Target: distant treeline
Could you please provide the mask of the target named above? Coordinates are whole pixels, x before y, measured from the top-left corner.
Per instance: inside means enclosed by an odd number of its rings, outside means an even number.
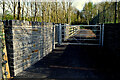
[[[105,23],[120,23],[120,1],[118,2],[103,2],[96,4],[91,3],[93,2],[86,3],[82,11],[84,17],[86,22],[88,23],[86,24],[98,24],[102,23],[100,24]]]

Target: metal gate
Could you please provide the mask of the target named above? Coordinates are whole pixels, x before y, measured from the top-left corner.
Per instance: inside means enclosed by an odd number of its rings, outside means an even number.
[[[58,26],[57,24],[58,30],[58,43],[61,45],[102,45],[103,47],[104,32],[104,24],[102,25],[63,25],[59,24]]]

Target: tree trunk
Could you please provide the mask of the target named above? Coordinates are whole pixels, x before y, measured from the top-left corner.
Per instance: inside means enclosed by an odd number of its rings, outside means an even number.
[[[29,12],[28,7],[28,1],[27,4],[27,9],[26,18],[28,21],[29,17],[28,19],[29,14],[28,16]]]
[[[51,3],[49,3],[48,6],[48,21],[50,24],[51,20],[51,15],[50,17],[51,13]]]
[[[120,0],[118,3],[118,21],[120,24]]]
[[[42,22],[45,22],[45,6],[43,2],[42,5]]]
[[[63,8],[63,23],[66,23],[66,13],[65,6],[65,2],[62,2]]]
[[[56,21],[54,22],[58,23],[58,10],[57,5],[58,7],[58,2],[56,2],[55,5],[55,15],[56,13],[55,19]]]
[[[36,21],[36,17],[37,11],[37,4],[35,0],[35,10],[34,21]]]
[[[33,3],[31,1],[31,21],[33,21],[33,17],[32,19],[33,15],[33,11],[32,8],[33,6],[32,5]]]
[[[72,2],[69,2],[69,24],[71,24],[71,8]]]
[[[16,5],[15,0],[14,1],[14,14],[13,15],[15,20],[16,18],[16,14],[15,16],[16,12]]]
[[[5,20],[5,1],[3,0],[3,18],[1,19]]]
[[[18,15],[17,19],[20,20],[21,14],[21,9],[20,4],[20,0],[18,0]]]
[[[115,15],[114,22],[116,25],[117,15],[117,2],[115,2]]]
[[[24,12],[25,2],[23,2],[23,6],[22,13],[22,20],[25,20]]]

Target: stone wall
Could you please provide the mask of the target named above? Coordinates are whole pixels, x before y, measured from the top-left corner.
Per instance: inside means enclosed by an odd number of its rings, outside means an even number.
[[[14,74],[14,76],[20,72],[24,70],[30,66],[34,64],[45,56],[52,51],[55,47],[55,33],[54,35],[55,30],[54,25],[51,23],[47,23],[33,22],[14,20],[10,20],[12,21],[6,21],[4,22],[6,30],[5,28],[6,37],[7,49],[7,50],[9,58],[9,63],[12,77]]]

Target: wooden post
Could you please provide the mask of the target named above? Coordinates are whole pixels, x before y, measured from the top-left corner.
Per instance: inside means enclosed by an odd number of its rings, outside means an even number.
[[[8,56],[7,56],[6,42],[5,42],[5,30],[4,30],[3,23],[1,22],[1,24],[0,25],[2,25],[2,45],[4,45],[2,46],[2,51],[5,54],[2,56],[2,63],[3,65],[2,65],[2,73],[3,73],[3,78],[8,78],[8,79],[12,77],[10,77],[9,65],[8,65]],[[4,59],[4,60],[3,60]],[[3,63],[4,63],[4,64]]]

